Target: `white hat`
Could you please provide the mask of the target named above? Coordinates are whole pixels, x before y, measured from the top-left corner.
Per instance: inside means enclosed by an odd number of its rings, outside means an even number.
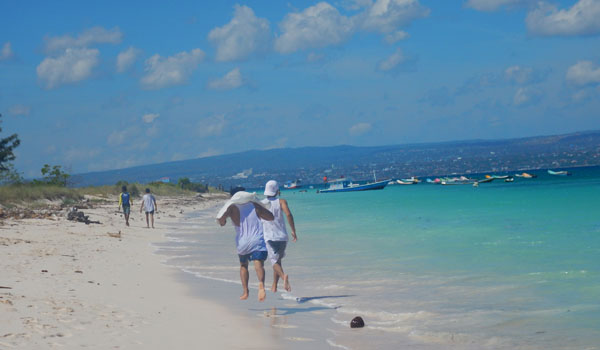
[[[278,191],[279,191],[279,187],[277,181],[273,180],[270,180],[266,183],[265,188],[264,195],[267,196],[276,196]]]

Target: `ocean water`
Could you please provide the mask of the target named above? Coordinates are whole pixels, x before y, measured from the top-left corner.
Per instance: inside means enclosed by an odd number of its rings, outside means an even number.
[[[475,187],[420,184],[409,186],[388,186],[384,190],[349,193],[318,194],[314,192],[284,191],[282,196],[287,199],[295,218],[299,240],[288,244],[288,256],[284,260],[284,269],[290,276],[293,292],[269,296],[265,304],[278,302],[280,310],[295,304],[317,310],[314,322],[298,321],[323,331],[322,339],[317,336],[306,348],[381,349],[397,349],[404,346],[422,349],[600,349],[600,168],[574,169],[571,177],[551,177],[542,173],[537,179],[517,179],[512,183],[497,181]],[[159,246],[159,253],[165,255],[167,263],[189,273],[193,278],[227,284],[225,288],[240,289],[232,226],[218,227],[212,218],[217,210],[190,214],[201,220],[169,235],[169,242]],[[349,329],[349,321],[356,315],[362,316],[366,324],[364,329]],[[267,288],[272,281],[270,265],[266,263]],[[257,281],[251,270],[251,282]]]

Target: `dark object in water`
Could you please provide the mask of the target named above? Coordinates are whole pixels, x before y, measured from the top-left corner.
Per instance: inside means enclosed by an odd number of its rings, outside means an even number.
[[[363,319],[360,316],[356,316],[358,317],[353,318],[350,323],[350,327],[353,328],[360,328],[364,327],[364,323]]]

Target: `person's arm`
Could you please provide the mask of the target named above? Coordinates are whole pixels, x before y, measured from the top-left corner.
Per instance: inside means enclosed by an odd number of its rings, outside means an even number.
[[[118,208],[120,211],[120,209],[122,205],[122,192],[119,196],[119,204]]]
[[[225,213],[222,217],[218,218],[217,221],[220,225],[221,226],[225,226],[227,221],[227,218],[230,217],[235,226],[236,222],[236,220],[234,220],[234,213],[233,211],[234,205],[230,205],[227,209]],[[238,221],[238,227],[239,225],[239,218]]]
[[[254,206],[258,216],[262,219],[268,221],[273,221],[274,219],[274,217],[272,213],[271,212],[260,205],[256,203],[253,203]]]
[[[216,220],[218,221],[218,222],[220,226],[225,226],[227,221],[226,222],[228,215],[229,217],[229,208],[228,208],[224,215]]]
[[[130,193],[129,199],[130,205],[133,206],[133,202],[131,194]]]
[[[152,196],[152,199],[154,203],[155,211],[158,212],[158,209],[156,200],[154,196]]]
[[[294,220],[293,216],[290,210],[286,200],[282,199],[280,199],[281,208],[285,214],[286,216],[291,229],[291,234],[293,239],[293,243],[297,241],[297,237],[296,232]]]

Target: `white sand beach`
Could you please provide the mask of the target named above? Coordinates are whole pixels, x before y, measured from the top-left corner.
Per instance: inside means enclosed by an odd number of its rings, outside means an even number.
[[[55,348],[60,349],[90,348],[95,349],[188,349],[193,348],[216,349],[269,349],[278,347],[273,340],[262,336],[260,325],[250,321],[244,315],[232,313],[222,306],[192,295],[187,286],[175,279],[175,271],[161,263],[161,257],[153,253],[152,243],[163,241],[170,223],[175,223],[192,210],[205,208],[223,199],[194,199],[158,198],[159,211],[156,218],[156,229],[146,229],[139,210],[139,200],[132,208],[131,227],[126,227],[122,215],[117,212],[117,204],[99,205],[92,209],[81,209],[93,220],[98,220],[102,224],[91,224],[69,221],[63,216],[56,216],[49,219],[7,219],[0,226],[0,253],[3,257],[0,290],[0,349],[39,349]]]

